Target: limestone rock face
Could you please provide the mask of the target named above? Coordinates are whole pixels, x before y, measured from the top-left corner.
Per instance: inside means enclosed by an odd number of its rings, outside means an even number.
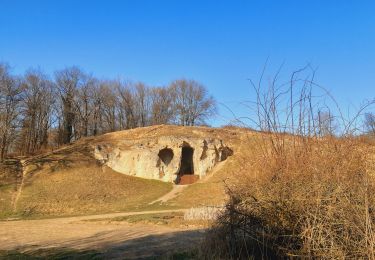
[[[206,176],[217,163],[224,160],[229,156],[233,154],[233,150],[224,144],[222,140],[205,138],[168,136],[162,136],[157,138],[149,138],[133,140],[125,140],[116,144],[111,143],[96,145],[94,153],[96,159],[116,171],[125,174],[150,179],[161,180],[159,181],[179,183],[183,175],[197,176],[197,179]]]

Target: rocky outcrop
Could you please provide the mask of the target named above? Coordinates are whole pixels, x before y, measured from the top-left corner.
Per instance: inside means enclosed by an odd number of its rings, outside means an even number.
[[[222,140],[206,138],[169,136],[160,136],[160,137],[141,139],[131,141],[127,140],[117,144],[107,143],[96,145],[94,155],[97,160],[118,172],[125,174],[150,179],[154,179],[169,182],[179,183],[183,175],[195,175],[198,179],[206,176],[217,163],[224,160],[229,156],[233,154],[233,150],[225,144]]]

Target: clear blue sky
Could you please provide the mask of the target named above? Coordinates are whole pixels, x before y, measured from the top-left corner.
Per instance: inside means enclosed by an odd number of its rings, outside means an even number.
[[[318,69],[316,81],[331,91],[342,105],[358,105],[362,100],[375,98],[375,1],[208,1],[162,1],[144,1],[140,0],[126,1],[78,1],[66,0],[32,1],[0,0],[0,61],[7,62],[12,66],[15,73],[22,73],[30,67],[40,67],[51,76],[55,70],[74,65],[103,78],[116,77],[142,81],[151,85],[163,85],[178,77],[192,78],[203,83],[218,100],[232,108],[237,115],[246,115],[247,110],[238,103],[254,98],[250,90],[248,78],[258,79],[262,66],[268,57],[270,66],[269,75],[273,73],[280,64],[285,61],[285,75],[309,62]],[[210,122],[215,125],[223,124],[227,120],[220,117]],[[221,106],[218,111],[226,118],[230,116]]]

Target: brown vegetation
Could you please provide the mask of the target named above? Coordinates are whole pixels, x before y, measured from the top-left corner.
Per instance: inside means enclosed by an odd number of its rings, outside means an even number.
[[[375,186],[374,149],[373,145],[354,135],[353,121],[341,120],[347,124],[339,124],[337,118],[333,116],[330,110],[322,114],[318,103],[313,103],[312,89],[315,84],[309,76],[299,82],[296,75],[304,70],[294,72],[289,85],[276,85],[276,78],[265,91],[261,92],[261,82],[257,85],[253,85],[257,95],[256,114],[258,118],[257,127],[265,133],[258,138],[252,139],[254,149],[249,148],[241,152],[247,154],[247,160],[243,165],[243,170],[237,175],[237,181],[228,183],[227,190],[229,197],[226,209],[210,232],[201,252],[201,257],[212,259],[262,258],[286,258],[353,259],[375,259],[375,222],[374,201]]]
[[[88,139],[54,152],[30,158],[21,162],[8,160],[0,164],[0,189],[0,218],[7,217],[29,217],[75,215],[134,210],[147,206],[149,202],[158,198],[171,190],[173,184],[133,177],[118,173],[109,168],[102,166],[96,162],[87,143]]]
[[[239,176],[239,181],[229,187],[228,192],[230,200],[213,233],[212,248],[222,248],[222,252],[213,252],[222,257],[235,258],[240,255],[245,256],[255,255],[259,257],[286,256],[329,258],[333,259],[342,258],[374,258],[374,246],[375,240],[373,227],[375,219],[374,211],[375,203],[373,196],[375,189],[375,179],[369,167],[370,153],[369,147],[352,139],[340,140],[332,138],[320,140],[301,140],[293,146],[288,146],[277,154],[271,151],[267,154],[252,152],[253,156],[248,158],[251,169],[247,174]],[[227,247],[218,247],[215,243],[224,243]]]

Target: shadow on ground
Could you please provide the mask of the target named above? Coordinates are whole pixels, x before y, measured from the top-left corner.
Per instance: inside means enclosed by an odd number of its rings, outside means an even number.
[[[0,259],[90,259],[195,259],[195,249],[203,239],[204,235],[204,230],[188,230],[156,235],[150,235],[134,239],[109,243],[104,242],[109,238],[105,232],[101,232],[91,237],[79,241],[75,240],[67,241],[60,247],[51,247],[40,245],[27,246],[18,248],[13,250],[4,251],[0,251]],[[83,246],[88,245],[94,241],[101,246],[91,249],[77,249],[77,245]],[[103,240],[103,245],[99,242]]]

